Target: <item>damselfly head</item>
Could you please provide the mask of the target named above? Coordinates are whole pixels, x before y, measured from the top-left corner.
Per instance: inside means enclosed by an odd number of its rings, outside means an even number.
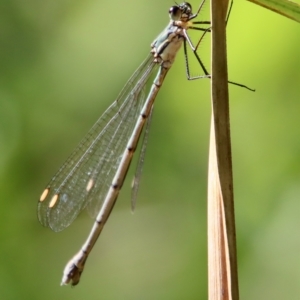
[[[173,6],[169,9],[169,13],[170,17],[173,21],[184,21],[184,20],[189,18],[189,17],[192,13],[192,7],[188,2],[184,2],[184,3],[174,6]]]

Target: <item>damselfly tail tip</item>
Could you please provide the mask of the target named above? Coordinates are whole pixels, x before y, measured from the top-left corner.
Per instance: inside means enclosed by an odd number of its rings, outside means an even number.
[[[81,272],[79,272],[78,268],[74,265],[73,261],[70,261],[66,266],[64,271],[62,280],[60,285],[62,286],[66,285],[71,284],[71,286],[74,286],[78,284],[80,279]]]

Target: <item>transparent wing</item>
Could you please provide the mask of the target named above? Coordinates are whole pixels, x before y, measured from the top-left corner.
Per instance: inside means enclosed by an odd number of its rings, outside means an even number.
[[[132,213],[135,209],[136,203],[142,172],[142,171],[144,163],[146,151],[150,129],[151,122],[152,120],[153,110],[154,106],[152,106],[150,113],[148,117],[147,122],[145,127],[139,156],[134,177],[132,182],[131,201],[131,207]]]
[[[153,56],[149,55],[146,59],[135,72],[128,81],[118,97],[97,121],[50,182],[40,198],[38,205],[38,217],[41,223],[55,231],[60,231],[69,226],[83,209],[87,206],[90,213],[94,216],[98,213],[105,195],[106,195],[128,141],[145,100],[144,88],[154,68]]]

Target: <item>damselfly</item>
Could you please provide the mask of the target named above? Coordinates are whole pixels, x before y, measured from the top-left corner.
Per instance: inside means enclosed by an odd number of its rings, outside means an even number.
[[[169,9],[170,21],[166,28],[158,36],[151,45],[151,50],[149,55],[131,77],[117,98],[98,120],[92,128],[52,179],[43,192],[38,203],[38,217],[41,223],[55,231],[60,231],[69,226],[83,209],[87,207],[89,211],[96,216],[96,220],[88,237],[78,253],[72,258],[65,268],[61,284],[78,284],[86,261],[112,210],[124,181],[127,172],[144,126],[151,118],[153,104],[166,75],[171,67],[178,51],[183,43],[185,55],[187,59],[187,44],[191,47],[205,75],[191,78],[187,60],[186,62],[188,79],[203,78],[211,78],[196,51],[200,42],[194,47],[187,33],[188,28],[203,31],[202,37],[211,30],[209,21],[193,21],[198,15],[204,4],[204,0],[194,15],[191,5],[186,2],[173,6]],[[144,88],[148,80],[155,69],[159,69],[147,97],[145,97]],[[141,168],[141,163],[138,164],[137,178],[133,186],[134,194],[132,202],[134,207],[139,175]],[[144,148],[142,147],[141,154],[140,163],[143,159]],[[207,28],[200,28],[194,25],[200,24]]]

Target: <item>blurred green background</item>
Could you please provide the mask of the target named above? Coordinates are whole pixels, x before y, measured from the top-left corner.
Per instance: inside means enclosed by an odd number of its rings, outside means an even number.
[[[105,109],[115,98],[128,78],[148,53],[150,43],[168,22],[168,9],[175,2],[158,0],[106,1],[97,0],[25,1],[2,1],[0,16],[0,168],[1,201],[0,216],[0,299],[207,299],[206,199],[208,147],[210,116],[210,84],[208,80],[186,81],[183,53],[180,53],[157,99],[136,210],[133,215],[130,211],[130,185],[132,170],[129,175],[110,219],[88,261],[79,285],[74,289],[59,286],[64,266],[80,247],[92,225],[92,221],[85,212],[68,228],[59,234],[39,225],[36,215],[37,200],[45,186],[76,145]],[[232,142],[239,265],[240,299],[299,299],[300,255],[300,137],[300,29],[299,24],[245,1],[235,1],[228,25],[228,47],[229,79],[256,88],[255,93],[230,85]],[[200,3],[191,0],[194,9]],[[204,11],[209,14],[209,4]]]

